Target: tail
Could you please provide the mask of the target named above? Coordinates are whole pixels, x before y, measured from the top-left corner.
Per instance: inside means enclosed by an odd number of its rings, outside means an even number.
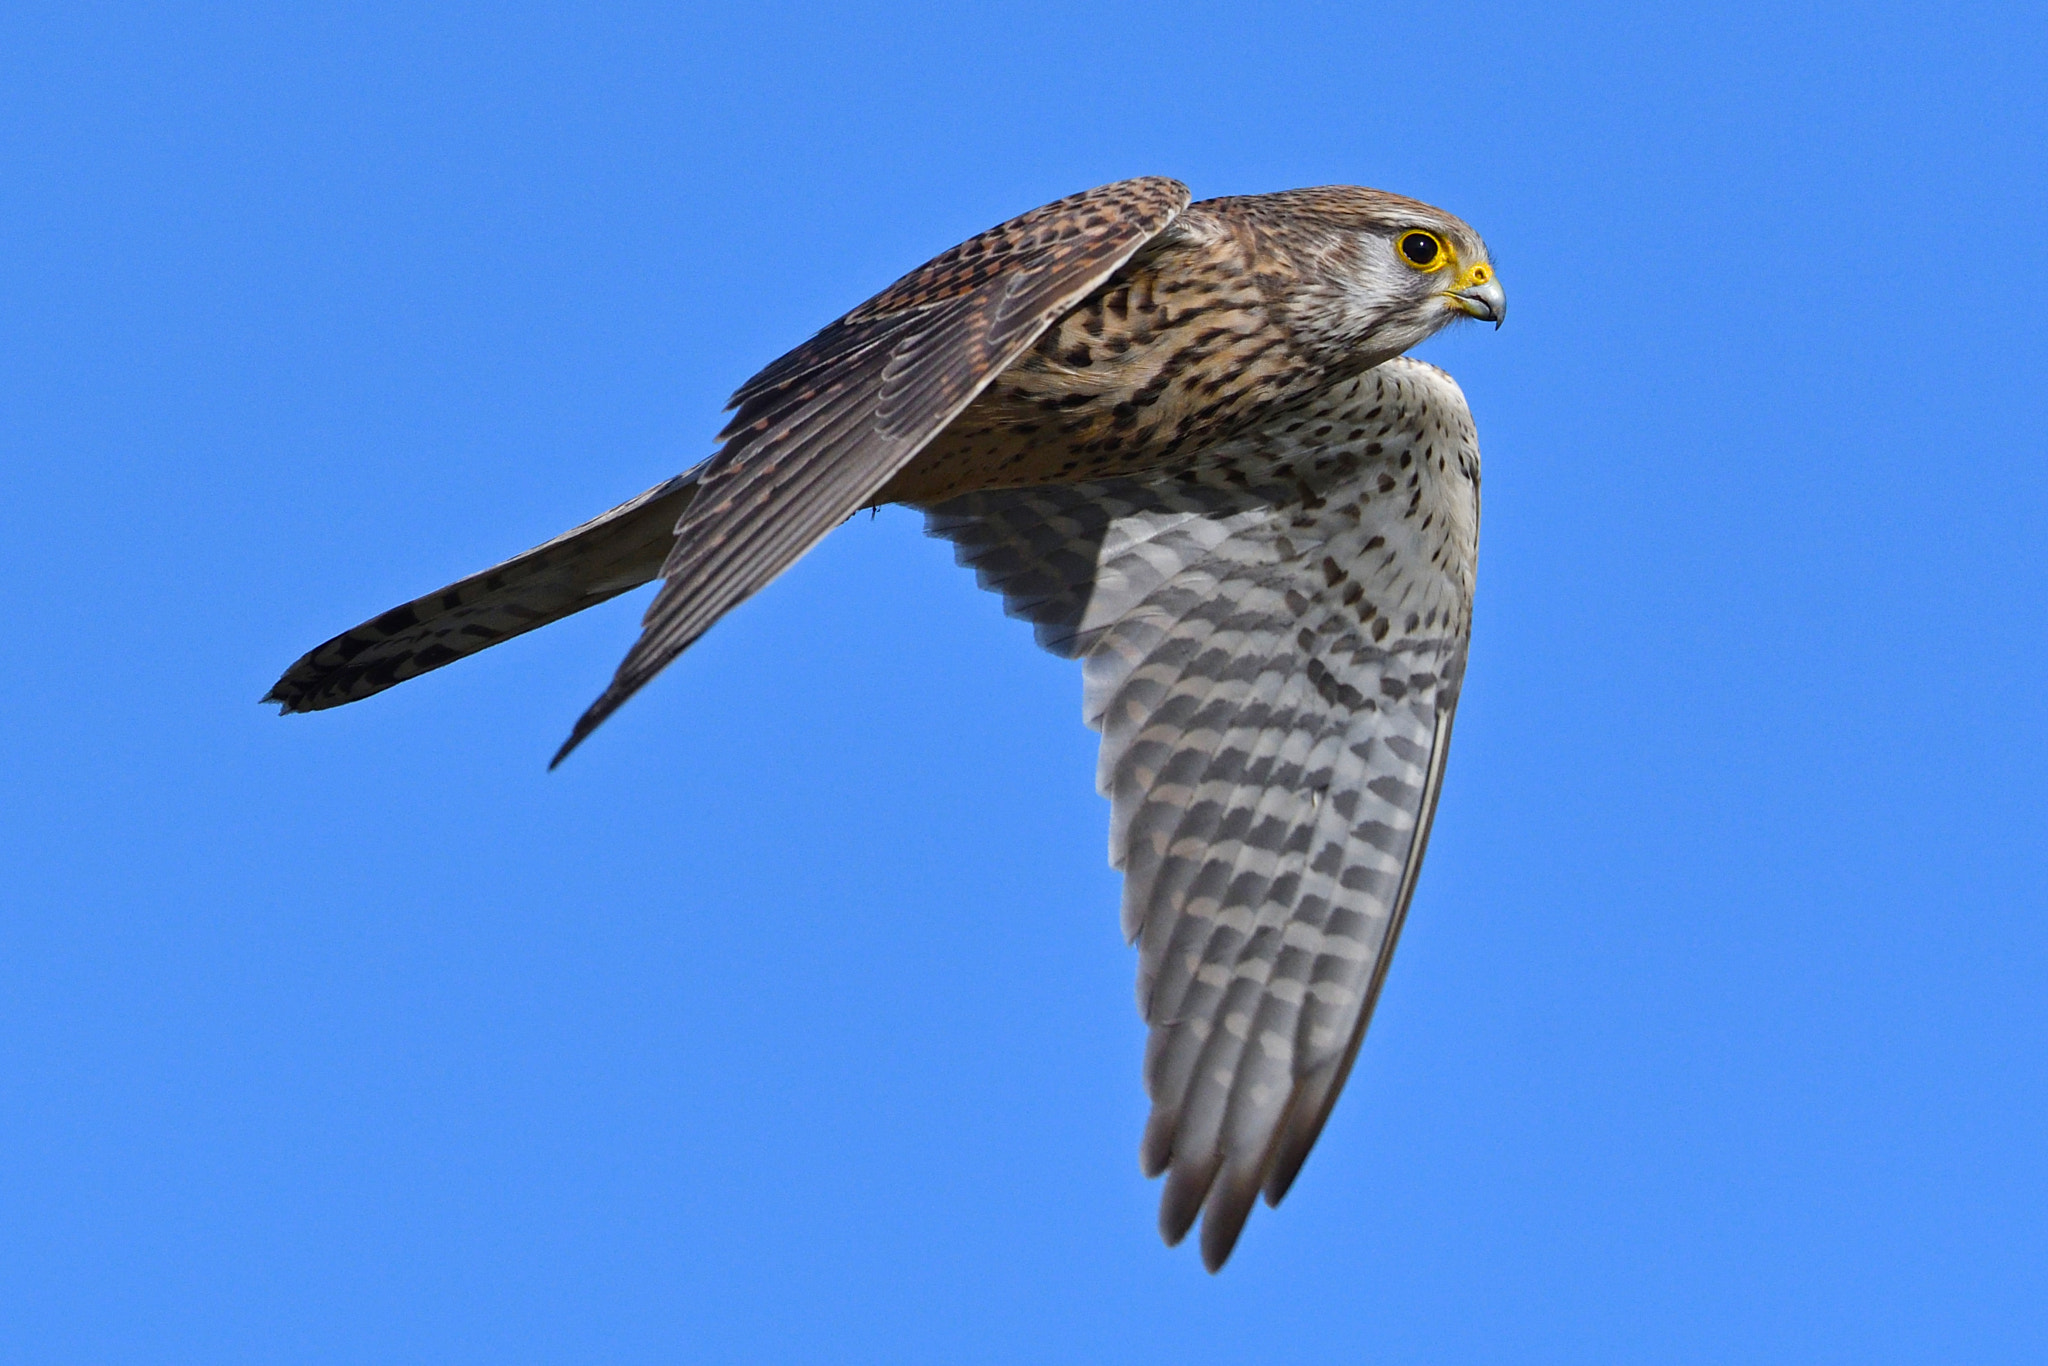
[[[292,664],[263,700],[281,704],[282,714],[325,709],[356,701],[510,638],[578,612],[658,577],[673,545],[677,522],[695,494],[698,469],[693,469],[525,553],[389,611],[318,646]]]

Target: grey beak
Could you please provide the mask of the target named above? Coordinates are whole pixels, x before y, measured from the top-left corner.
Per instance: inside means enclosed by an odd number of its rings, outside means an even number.
[[[1492,279],[1448,295],[1454,307],[1479,320],[1493,322],[1497,329],[1504,320],[1506,308],[1504,292],[1497,279]]]

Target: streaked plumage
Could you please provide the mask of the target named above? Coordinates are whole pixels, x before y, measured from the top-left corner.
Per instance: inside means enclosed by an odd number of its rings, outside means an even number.
[[[1085,718],[1103,734],[1098,786],[1112,800],[1111,859],[1124,873],[1123,928],[1141,947],[1139,1004],[1152,1029],[1145,1079],[1155,1107],[1141,1146],[1146,1174],[1166,1174],[1160,1226],[1172,1243],[1203,1217],[1204,1262],[1223,1264],[1259,1191],[1277,1204],[1319,1133],[1361,1042],[1415,884],[1443,771],[1469,634],[1478,522],[1478,447],[1461,393],[1445,374],[1399,355],[1458,315],[1499,320],[1505,304],[1478,236],[1440,210],[1376,191],[1338,187],[1188,203],[1177,181],[1125,181],[1041,208],[943,253],[742,386],[719,452],[699,467],[530,552],[368,621],[301,658],[270,693],[289,712],[341,705],[662,576],[641,637],[555,762],[714,622],[862,505],[909,501],[1053,651],[1084,661]]]

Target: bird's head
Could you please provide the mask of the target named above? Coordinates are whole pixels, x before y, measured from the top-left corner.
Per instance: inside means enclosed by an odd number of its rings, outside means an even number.
[[[1505,295],[1482,238],[1467,224],[1442,210],[1402,196],[1359,187],[1326,187],[1272,198],[1301,197],[1293,210],[1322,221],[1328,234],[1320,291],[1329,340],[1370,365],[1403,353],[1452,322],[1470,318],[1500,326],[1506,313]]]

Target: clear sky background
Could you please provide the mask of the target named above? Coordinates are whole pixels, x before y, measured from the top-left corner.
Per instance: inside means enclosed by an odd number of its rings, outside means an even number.
[[[2048,1355],[2048,804],[2044,289],[2048,47],[2040,7],[1339,5],[93,4],[0,10],[0,582],[0,1359],[9,1362],[1995,1362]],[[1152,172],[1211,195],[1354,181],[1441,203],[1487,235],[1512,305],[1506,328],[1455,330],[1424,350],[1465,385],[1486,456],[1485,530],[1472,662],[1431,858],[1373,1030],[1336,1117],[1283,1208],[1259,1211],[1222,1277],[1159,1245],[1138,1162],[1141,1037],[1077,681],[900,510],[852,523],[719,627],[552,776],[544,762],[634,636],[639,594],[347,710],[281,721],[255,701],[293,657],[359,619],[545,538],[702,457],[737,382],[912,265],[988,224],[1079,188]]]

